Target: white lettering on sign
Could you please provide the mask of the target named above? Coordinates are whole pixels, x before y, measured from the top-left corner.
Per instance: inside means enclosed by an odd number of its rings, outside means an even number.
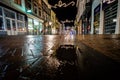
[[[103,3],[105,3],[109,4],[114,2],[115,1],[117,0],[103,0]]]

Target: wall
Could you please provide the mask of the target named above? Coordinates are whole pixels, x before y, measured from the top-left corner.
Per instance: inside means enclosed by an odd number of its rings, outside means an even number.
[[[117,18],[116,29],[115,34],[120,34],[120,0],[118,0],[118,9]]]

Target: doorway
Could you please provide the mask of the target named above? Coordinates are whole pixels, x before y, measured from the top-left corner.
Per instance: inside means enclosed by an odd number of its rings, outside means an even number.
[[[16,35],[17,34],[16,29],[16,23],[15,19],[7,18],[6,17],[5,21],[7,32],[8,35]]]

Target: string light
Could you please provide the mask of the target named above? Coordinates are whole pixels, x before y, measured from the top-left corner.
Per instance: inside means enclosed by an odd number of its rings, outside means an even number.
[[[59,1],[59,2],[53,6],[50,7],[54,8],[63,7],[67,7],[71,5],[72,6],[76,5],[75,4],[75,2],[73,1],[69,2],[68,4],[64,3],[60,0]]]

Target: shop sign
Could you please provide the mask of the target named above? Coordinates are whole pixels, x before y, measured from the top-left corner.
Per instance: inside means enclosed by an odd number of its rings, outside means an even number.
[[[103,0],[103,4],[106,3],[106,4],[110,4],[116,1],[117,0]]]
[[[109,5],[115,2],[116,1],[118,0],[102,0],[103,5],[102,3],[102,9],[104,9]]]

